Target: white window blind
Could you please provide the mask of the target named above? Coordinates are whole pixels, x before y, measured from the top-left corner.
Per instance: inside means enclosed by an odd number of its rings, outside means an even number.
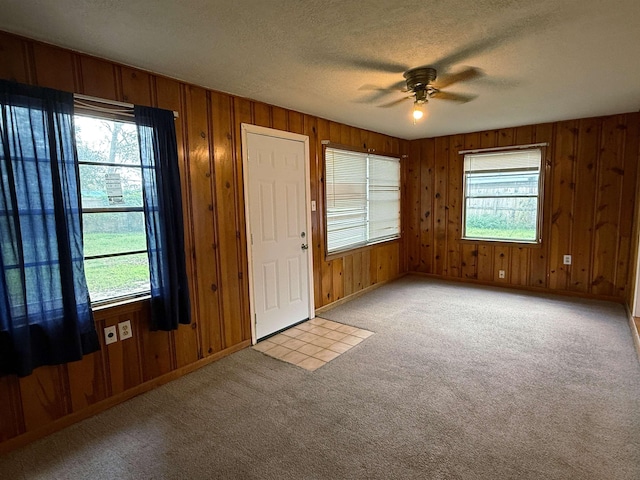
[[[400,223],[400,159],[326,147],[325,152],[325,181],[327,252],[331,253],[399,237]]]

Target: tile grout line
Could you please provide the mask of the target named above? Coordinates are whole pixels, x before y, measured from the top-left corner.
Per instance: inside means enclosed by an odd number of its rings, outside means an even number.
[[[338,357],[371,336],[374,332],[329,320],[318,317],[296,325],[251,347],[264,354],[313,372]]]

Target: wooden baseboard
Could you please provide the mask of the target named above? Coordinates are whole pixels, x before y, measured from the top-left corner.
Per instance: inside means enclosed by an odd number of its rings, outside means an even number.
[[[408,274],[406,273],[401,273],[397,276],[391,279],[379,282],[363,289],[359,291],[337,300],[327,305],[315,309],[315,315],[321,314],[333,308],[348,302],[354,299],[380,287],[388,283],[396,280]]]
[[[203,367],[213,362],[250,346],[252,341],[247,340],[221,351],[143,383],[121,393],[105,399],[77,412],[65,416],[36,430],[29,431],[8,440],[0,444],[0,455],[22,447],[36,440],[44,437],[80,421],[86,419],[134,397],[151,390]]]
[[[411,271],[406,274],[417,275],[435,279],[468,284],[487,286],[545,294],[557,295],[588,299],[609,301],[617,303],[626,304],[625,299],[620,297],[605,295],[599,295],[567,290],[554,290],[542,287],[519,285],[473,279],[469,278],[451,277],[415,271]]]
[[[633,341],[639,361],[640,361],[640,318],[634,317],[630,309],[629,305],[625,301],[625,308],[627,313],[628,321]]]

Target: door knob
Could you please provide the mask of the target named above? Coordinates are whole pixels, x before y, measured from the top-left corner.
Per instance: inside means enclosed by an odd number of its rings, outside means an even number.
[[[302,250],[307,250],[308,248],[308,244],[302,244],[301,247]]]

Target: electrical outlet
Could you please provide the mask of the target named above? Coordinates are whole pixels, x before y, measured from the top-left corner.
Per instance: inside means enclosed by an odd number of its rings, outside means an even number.
[[[563,260],[563,264],[566,265],[571,265],[572,263],[572,256],[570,255],[564,255]]]
[[[125,321],[118,324],[119,334],[121,340],[124,340],[132,337],[132,332],[130,319]]]
[[[106,345],[117,342],[118,340],[116,329],[116,325],[112,326],[111,326],[104,328],[105,342]]]
[[[505,277],[505,271],[503,270],[499,270],[499,277],[500,279],[504,279]]]

